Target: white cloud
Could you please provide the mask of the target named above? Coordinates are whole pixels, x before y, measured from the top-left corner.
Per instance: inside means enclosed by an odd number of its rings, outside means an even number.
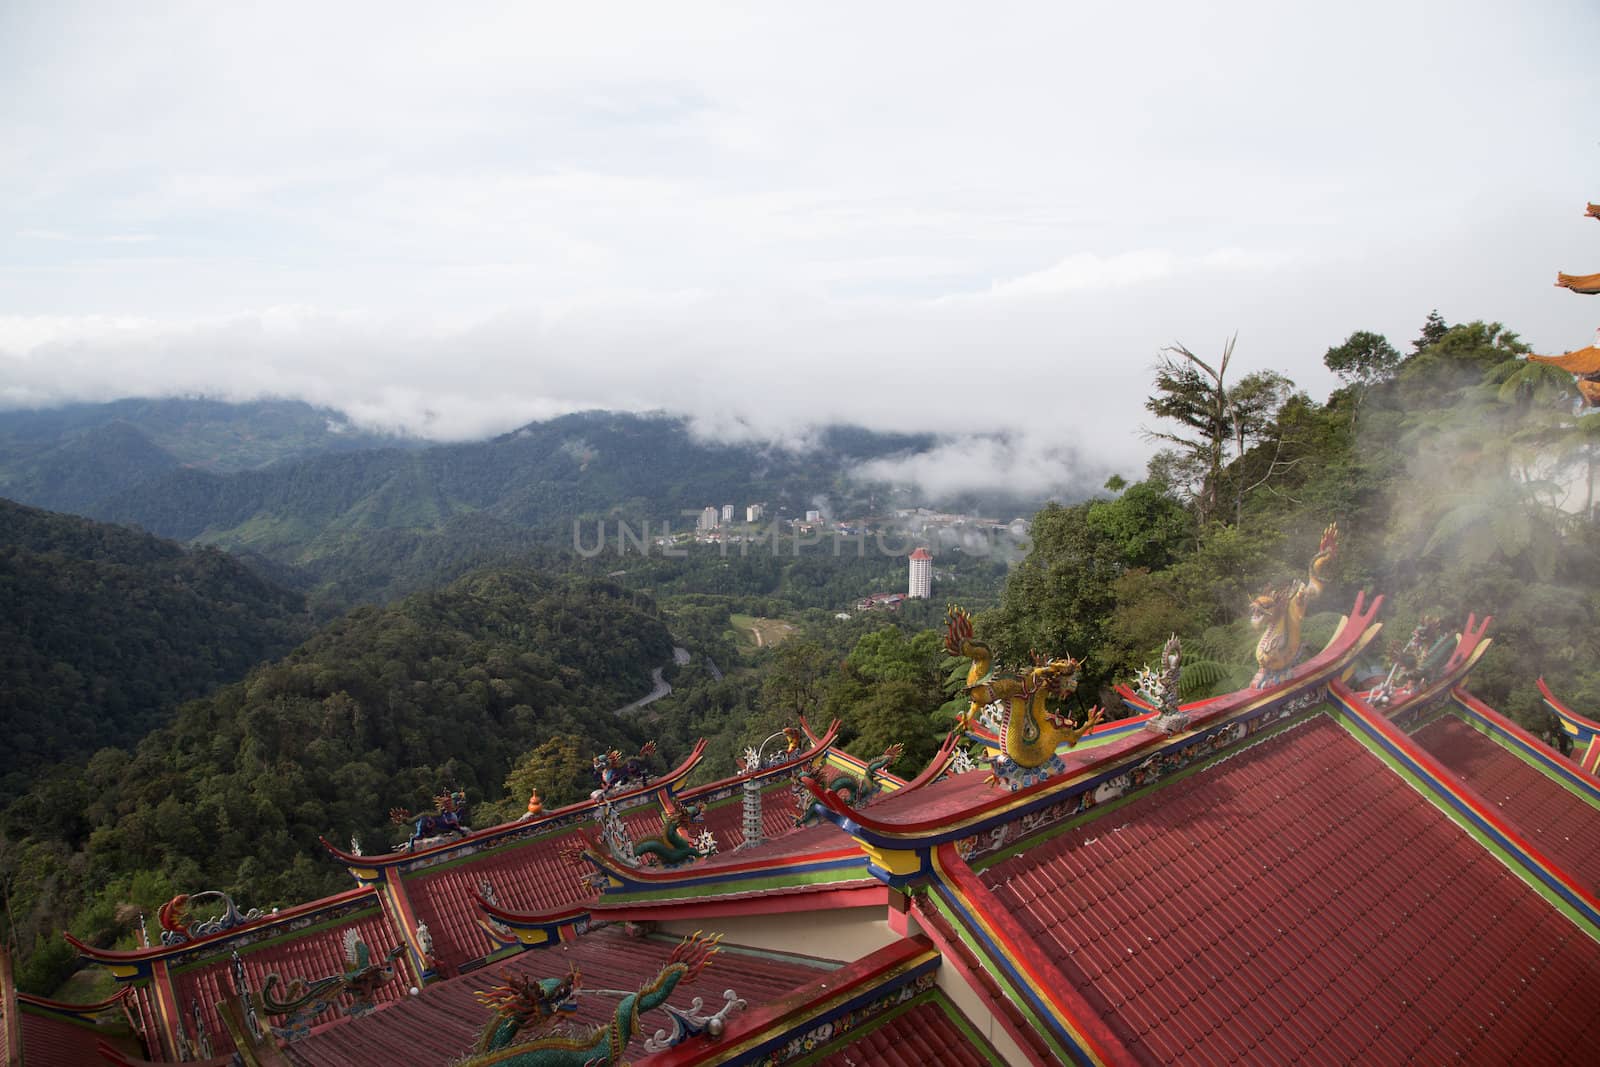
[[[361,420],[452,439],[506,429],[535,416],[592,406],[683,411],[709,432],[801,439],[814,424],[843,418],[893,429],[1011,434],[1011,452],[974,445],[996,475],[1034,482],[1065,468],[1137,470],[1146,448],[1136,433],[1154,351],[1177,339],[1200,351],[1239,331],[1241,366],[1273,366],[1322,393],[1321,352],[1355,329],[1380,329],[1403,345],[1433,306],[1452,319],[1499,318],[1551,351],[1587,340],[1593,311],[1544,283],[1596,253],[1595,234],[1572,211],[1596,195],[1594,139],[1579,135],[1598,15],[1590,4],[1535,15],[1485,1],[1453,5],[1448,20],[1421,6],[1358,2],[1310,14],[1266,1],[1224,7],[904,4],[775,7],[486,5],[467,18],[431,5],[315,6],[11,4],[0,11],[0,404],[170,391],[294,395],[344,408]],[[921,477],[961,468],[949,452]]]

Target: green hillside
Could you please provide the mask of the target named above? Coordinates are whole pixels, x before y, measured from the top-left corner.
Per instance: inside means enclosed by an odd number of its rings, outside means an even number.
[[[157,724],[170,706],[242,676],[254,663],[285,651],[310,631],[303,596],[272,585],[215,548],[191,549],[135,531],[0,501],[0,668],[6,683],[0,690],[0,709],[8,728],[8,743],[0,753],[0,797],[14,795],[40,767],[59,760],[87,755],[102,746],[131,744]]]
[[[355,834],[374,848],[386,847],[400,832],[385,816],[394,805],[420,810],[442,786],[463,787],[475,810],[502,797],[504,780],[517,758],[549,740],[575,753],[548,801],[559,804],[581,795],[590,752],[638,743],[640,726],[609,713],[651,690],[651,669],[672,661],[672,642],[650,599],[605,583],[559,580],[524,571],[487,571],[385,608],[362,608],[325,627],[286,657],[255,669],[243,680],[181,707],[172,722],[149,735],[131,752],[109,748],[40,782],[0,816],[0,870],[24,947],[37,943],[42,954],[30,962],[41,974],[65,966],[50,932],[68,924],[90,936],[114,936],[116,903],[168,885],[221,887],[256,905],[287,904],[344,888],[349,877],[320,850],[319,834],[341,842]]]

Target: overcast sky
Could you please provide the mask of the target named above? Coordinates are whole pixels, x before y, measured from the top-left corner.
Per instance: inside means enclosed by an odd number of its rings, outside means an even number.
[[[889,429],[1026,431],[1014,448],[950,449],[942,472],[1014,478],[1021,488],[1139,471],[1149,447],[1138,435],[1153,357],[1174,340],[1213,355],[1236,330],[1239,369],[1278,368],[1321,400],[1332,385],[1320,356],[1356,328],[1382,331],[1404,350],[1432,307],[1451,320],[1500,319],[1546,352],[1584,346],[1600,324],[1600,301],[1553,288],[1554,273],[1600,271],[1600,224],[1580,217],[1586,199],[1600,200],[1600,127],[1593,110],[1600,4],[1573,3],[1049,4],[187,4],[0,1],[0,403],[11,406],[177,392],[306,397],[373,423],[459,440],[579,407],[662,409],[694,415],[709,434],[792,437],[814,422],[846,420]]]

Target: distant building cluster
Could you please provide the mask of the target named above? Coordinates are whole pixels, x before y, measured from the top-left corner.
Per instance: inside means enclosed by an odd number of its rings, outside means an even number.
[[[728,503],[718,507],[709,505],[703,508],[696,522],[696,532],[704,533],[723,528],[728,528],[735,524],[737,512],[734,504]],[[743,510],[745,523],[759,522],[765,514],[765,504],[748,504]]]

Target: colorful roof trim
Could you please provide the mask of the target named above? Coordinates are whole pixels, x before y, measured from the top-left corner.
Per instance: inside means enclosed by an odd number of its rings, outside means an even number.
[[[1539,678],[1537,684],[1546,706],[1556,717],[1564,734],[1568,737],[1573,746],[1572,755],[1580,768],[1591,775],[1600,775],[1600,723],[1579,714],[1555,697],[1544,680]]]
[[[1589,800],[1540,769],[1487,730],[1479,730],[1461,717],[1444,714],[1417,732],[1412,738],[1487,802],[1496,806],[1553,860],[1593,890],[1600,890],[1600,800],[1591,787]]]
[[[474,992],[497,983],[503,970],[536,977],[559,977],[574,965],[581,973],[581,989],[573,1022],[578,1028],[608,1022],[617,1007],[617,998],[595,992],[608,989],[631,991],[655,976],[675,947],[677,938],[636,938],[616,927],[597,930],[557,950],[520,954],[489,970],[438,983],[400,1005],[326,1029],[284,1048],[290,1062],[307,1067],[369,1067],[376,1063],[447,1064],[465,1055],[488,1016],[473,998]],[[677,987],[669,1003],[685,1008],[695,996],[720,1006],[724,989],[733,989],[754,1008],[776,1000],[822,973],[835,974],[835,965],[769,953],[750,953],[725,944],[702,975]],[[666,1026],[665,1015],[650,1015],[641,1020],[646,1035]],[[626,1057],[635,1064],[645,1062],[642,1039],[630,1043]]]
[[[1044,954],[1053,973],[1031,975],[1041,990],[1077,988],[1129,1046],[1162,1063],[1213,1062],[1218,1058],[1283,1063],[1304,1059],[1436,1062],[1461,1056],[1505,1062],[1525,1057],[1545,1062],[1586,1062],[1586,1034],[1600,1023],[1600,999],[1571,999],[1600,978],[1600,946],[1518,879],[1328,716],[1319,714],[1202,771],[993,865],[981,877],[1003,915],[991,937],[1015,970],[1028,963],[1015,938]],[[1053,1011],[1044,1021],[1065,1042],[1075,1020]]]

